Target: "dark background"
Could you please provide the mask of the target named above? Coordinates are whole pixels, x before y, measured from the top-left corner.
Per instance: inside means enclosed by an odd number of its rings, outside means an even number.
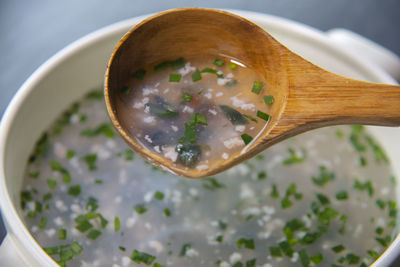
[[[340,27],[352,30],[378,43],[400,55],[400,0],[205,0],[199,1],[189,0],[185,1],[173,0],[110,0],[106,1],[82,0],[67,0],[63,1],[45,0],[0,0],[0,117],[12,97],[24,81],[46,60],[66,45],[87,34],[104,26],[129,18],[172,8],[190,6],[247,10],[276,15],[298,21],[324,31]],[[0,221],[0,240],[6,235]],[[400,262],[394,266],[400,266]]]

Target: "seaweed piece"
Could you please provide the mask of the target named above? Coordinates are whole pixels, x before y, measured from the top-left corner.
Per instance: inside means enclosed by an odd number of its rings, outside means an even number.
[[[170,118],[175,117],[179,114],[178,109],[178,108],[163,98],[159,96],[154,97],[155,102],[146,104],[146,107],[149,107],[150,111],[151,114],[157,116],[161,118]]]
[[[199,145],[195,144],[178,144],[175,149],[178,154],[178,158],[180,162],[184,165],[188,167],[194,167],[199,160],[199,159],[201,155],[201,148]]]
[[[234,109],[229,106],[225,105],[221,105],[218,107],[220,107],[226,117],[232,124],[233,125],[241,125],[250,123],[248,121],[241,113]]]

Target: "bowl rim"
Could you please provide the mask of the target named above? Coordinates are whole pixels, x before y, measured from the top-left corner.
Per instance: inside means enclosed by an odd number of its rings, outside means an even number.
[[[27,80],[23,83],[7,106],[0,122],[0,207],[5,225],[7,230],[7,235],[12,234],[17,240],[24,240],[21,243],[25,250],[30,252],[37,261],[43,266],[58,266],[52,258],[46,254],[30,233],[19,216],[17,211],[12,202],[6,186],[6,182],[4,170],[5,154],[6,145],[12,124],[17,115],[20,108],[41,80],[45,78],[55,67],[64,63],[64,61],[76,53],[109,38],[117,32],[127,31],[133,26],[153,14],[148,14],[124,20],[99,29],[82,37],[68,45],[47,60],[34,71]],[[371,65],[369,61],[355,56],[345,49],[334,44],[325,33],[307,25],[284,18],[252,11],[248,11],[228,9],[227,11],[237,14],[246,18],[256,23],[263,23],[286,33],[302,39],[308,39],[315,44],[320,46],[330,53],[332,53],[344,60],[348,61],[374,79],[378,82],[395,83],[397,82],[388,74],[378,67]],[[387,265],[392,262],[397,255],[393,252],[400,250],[400,239],[398,235],[388,248],[387,248],[373,265]]]

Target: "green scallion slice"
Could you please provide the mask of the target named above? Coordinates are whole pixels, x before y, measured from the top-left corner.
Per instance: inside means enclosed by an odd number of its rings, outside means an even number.
[[[259,110],[257,112],[257,117],[258,117],[268,122],[270,118],[270,115],[267,114]]]
[[[184,101],[189,102],[192,100],[192,95],[191,95],[187,93],[184,93],[182,97]]]
[[[156,258],[156,257],[151,255],[144,252],[141,252],[137,250],[134,250],[132,253],[131,257],[130,257],[132,261],[133,261],[138,264],[143,263],[147,265],[151,265]]]
[[[146,72],[146,70],[142,69],[139,70],[132,74],[132,77],[137,78],[135,79],[143,80],[145,76]]]
[[[94,240],[98,238],[101,234],[101,232],[97,230],[92,230],[87,234],[87,238]]]
[[[220,67],[224,65],[224,61],[220,59],[217,58],[217,60],[216,58],[213,64],[218,67]]]
[[[68,192],[68,194],[76,197],[77,196],[81,193],[81,185],[77,184],[79,185],[76,185],[69,187]]]
[[[194,82],[198,81],[202,79],[201,74],[202,73],[198,70],[197,70],[193,72],[192,75],[192,81]]]
[[[180,81],[182,77],[182,75],[180,74],[173,73],[171,74],[170,74],[169,78],[169,82],[180,82]]]
[[[58,232],[58,239],[61,240],[65,240],[67,236],[67,230],[65,229],[59,229]]]
[[[242,134],[241,137],[245,145],[248,145],[253,139],[254,138],[247,134]]]
[[[253,93],[258,94],[260,93],[263,86],[263,82],[259,81],[255,81],[253,84],[252,91]]]
[[[120,221],[119,217],[115,217],[114,220],[114,231],[116,232],[120,230]]]
[[[274,102],[274,97],[271,95],[267,95],[269,96],[264,96],[263,98],[266,105],[268,105],[268,106],[273,104]]]

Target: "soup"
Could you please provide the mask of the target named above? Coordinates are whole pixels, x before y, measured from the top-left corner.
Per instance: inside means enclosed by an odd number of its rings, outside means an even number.
[[[367,266],[385,250],[396,233],[397,211],[394,187],[396,180],[392,175],[388,159],[379,145],[362,126],[330,127],[306,133],[279,143],[253,158],[216,176],[198,180],[186,179],[172,175],[154,167],[132,152],[116,134],[107,118],[101,92],[95,91],[65,112],[40,138],[27,164],[21,199],[21,212],[27,226],[37,241],[52,258],[62,266],[183,266],[217,266],[221,267],[258,266]]]
[[[207,169],[218,160],[226,160],[233,155],[238,153],[256,137],[265,127],[270,119],[269,110],[274,101],[273,96],[269,94],[268,86],[260,75],[236,60],[221,57],[215,58],[204,57],[187,60],[180,58],[175,60],[162,62],[145,69],[136,70],[129,81],[122,87],[116,101],[116,111],[121,124],[130,136],[147,149],[164,157],[178,166],[185,168],[196,168],[200,171]]]

